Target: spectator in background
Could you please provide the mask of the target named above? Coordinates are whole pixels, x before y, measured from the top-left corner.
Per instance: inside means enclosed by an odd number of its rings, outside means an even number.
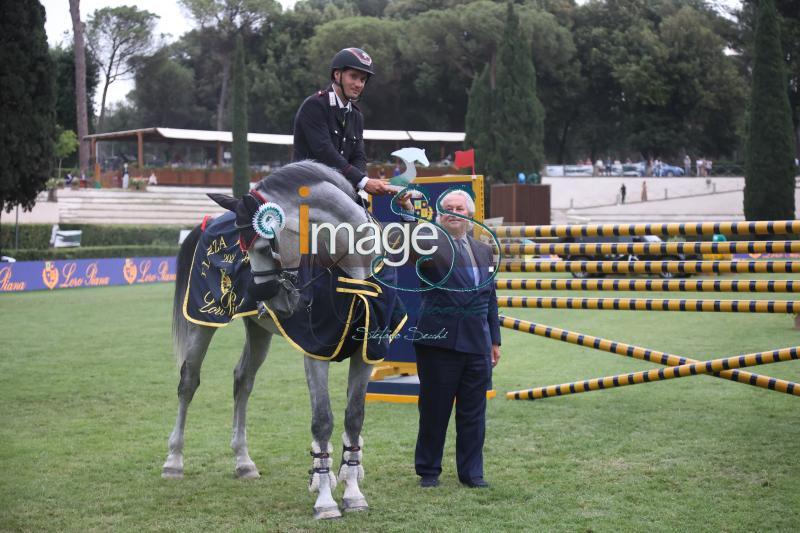
[[[129,180],[130,178],[128,168],[128,164],[124,163],[122,179],[122,188],[124,189],[128,189],[129,185]]]
[[[625,203],[626,193],[626,187],[624,183],[622,183],[620,189],[619,188],[620,203],[623,204]]]
[[[688,154],[688,152],[683,159],[685,176],[690,176],[691,164],[691,160]]]
[[[611,176],[612,167],[612,163],[610,157],[606,157],[605,164],[605,175],[607,176]]]
[[[602,160],[598,159],[596,162],[595,167],[596,175],[598,176],[602,176],[603,174],[604,165]]]
[[[65,185],[71,185],[75,178],[71,175],[71,172],[67,172],[67,173],[64,179]]]
[[[697,177],[701,177],[704,175],[705,163],[704,159],[699,157],[696,161]]]
[[[707,158],[704,163],[705,171],[705,175],[707,176],[711,176],[712,170],[712,160],[709,158]]]
[[[378,178],[382,180],[386,179],[386,174],[385,170],[382,165],[379,169],[378,176]]]

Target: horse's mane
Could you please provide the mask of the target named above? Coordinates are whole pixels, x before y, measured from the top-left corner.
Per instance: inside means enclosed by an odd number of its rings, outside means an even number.
[[[257,186],[258,189],[269,191],[287,198],[293,194],[296,195],[299,187],[305,185],[310,187],[322,183],[329,183],[350,197],[355,199],[355,191],[352,185],[342,174],[327,166],[312,160],[303,160],[282,167],[262,179]]]

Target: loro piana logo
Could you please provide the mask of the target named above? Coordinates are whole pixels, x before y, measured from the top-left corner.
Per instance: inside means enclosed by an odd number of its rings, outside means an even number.
[[[137,267],[133,260],[126,258],[125,260],[125,264],[123,268],[123,274],[124,278],[128,284],[132,284],[135,282],[137,275]]]
[[[57,284],[59,280],[59,273],[58,269],[54,266],[53,262],[47,261],[42,271],[42,278],[44,283],[47,288],[52,290]]]

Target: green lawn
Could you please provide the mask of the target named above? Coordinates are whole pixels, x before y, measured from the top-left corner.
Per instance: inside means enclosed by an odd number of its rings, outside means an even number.
[[[201,384],[190,410],[186,436],[186,478],[181,481],[164,481],[159,476],[176,410],[177,371],[171,353],[170,324],[171,284],[0,295],[0,530],[187,530],[485,531],[504,530],[557,531],[797,531],[800,505],[800,398],[706,376],[700,376],[528,402],[504,400],[507,391],[657,367],[652,364],[504,329],[503,356],[493,380],[499,396],[490,402],[485,458],[490,490],[463,489],[455,478],[453,438],[449,439],[441,488],[418,489],[412,463],[418,416],[414,405],[369,403],[364,436],[366,478],[362,486],[372,510],[321,524],[311,518],[312,495],[306,490],[310,417],[301,356],[277,339],[252,395],[248,432],[251,454],[263,473],[260,481],[235,481],[230,443],[232,374],[244,336],[238,323],[220,330],[207,357]],[[790,316],[772,315],[507,309],[507,315],[703,360],[800,344]],[[347,365],[334,365],[331,378],[337,418],[336,447],[341,429]],[[800,382],[800,362],[793,361],[749,369],[756,372]],[[759,298],[748,294],[706,295],[710,298]],[[682,293],[682,298],[704,298],[702,293]],[[793,295],[764,295],[763,299]]]

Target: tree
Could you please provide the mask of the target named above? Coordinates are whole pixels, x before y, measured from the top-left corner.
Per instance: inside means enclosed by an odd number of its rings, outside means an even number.
[[[237,36],[233,72],[233,126],[232,130],[233,140],[232,148],[233,166],[233,195],[239,199],[248,193],[250,181],[249,164],[249,154],[247,116],[247,93],[245,75],[244,49],[241,36]]]
[[[473,85],[467,117],[467,143],[473,143],[478,156],[483,158],[482,166],[487,174],[500,181],[513,182],[519,172],[539,171],[544,162],[544,110],[536,94],[536,77],[528,43],[523,37],[519,27],[519,20],[513,6],[510,2],[507,7],[506,24],[498,52],[496,70],[492,72],[491,65],[487,65],[481,75]]]
[[[87,74],[86,51],[84,35],[84,25],[80,18],[80,0],[69,0],[69,4],[73,31],[73,42],[75,70],[75,96],[77,131],[79,143],[79,165],[81,173],[88,172],[90,156],[88,143],[84,139],[89,133],[87,107],[87,84],[86,80]]]
[[[273,0],[180,0],[181,3],[201,26],[200,32],[213,39],[210,49],[217,67],[214,72],[218,86],[216,128],[219,132],[224,129],[224,112],[227,104],[232,52],[233,52],[235,37],[241,33],[248,33],[271,22],[271,18],[281,11],[279,4]]]
[[[493,95],[490,83],[490,65],[487,64],[481,74],[474,79],[469,94],[469,101],[466,116],[466,130],[465,147],[475,148],[475,154],[476,171],[486,176],[494,176],[492,169],[497,168],[495,160],[496,155],[495,142],[497,138],[493,129],[494,124]]]
[[[494,101],[496,102],[494,119],[497,126],[498,138],[495,149],[503,166],[497,168],[496,174],[502,181],[513,182],[520,171],[527,173],[540,170],[544,163],[544,110],[537,96],[535,69],[531,58],[529,45],[522,36],[519,27],[519,20],[511,3],[509,2],[505,32],[499,50]]]
[[[56,124],[67,130],[78,131],[78,124],[76,110],[75,83],[75,54],[72,46],[66,48],[59,45],[50,50],[51,59],[54,65],[54,70],[56,101],[55,107],[56,115]],[[88,114],[93,115],[93,95],[99,82],[99,67],[90,54],[86,59],[86,76],[85,83],[87,96],[85,105]],[[64,162],[66,166],[79,167],[79,161],[71,154]]]
[[[749,120],[747,135],[744,204],[745,217],[749,220],[769,220],[794,219],[795,209],[794,196],[795,184],[793,164],[793,135],[780,38],[778,19],[772,0],[760,0],[757,15]]]
[[[52,171],[54,130],[54,95],[52,69],[44,26],[45,12],[38,0],[6,0],[0,20],[0,62],[3,66],[0,76],[0,114],[3,118],[3,126],[0,130],[0,211],[8,212],[18,204],[27,210],[32,208],[39,192],[43,191]]]
[[[133,73],[133,64],[131,60],[136,56],[148,53],[152,47],[154,30],[158,16],[146,10],[140,10],[133,6],[112,7],[97,9],[90,18],[88,36],[91,50],[101,65],[104,77],[98,124],[98,130],[102,132],[105,113],[105,107],[108,87],[118,79],[123,79]]]
[[[207,129],[209,125],[203,122],[203,115],[195,103],[195,80],[192,70],[173,58],[171,47],[164,47],[151,56],[138,58],[135,63],[135,88],[130,97],[138,112],[137,122],[139,127],[159,126],[177,128],[191,128]]]
[[[681,157],[684,150],[714,157],[733,152],[738,144],[735,132],[742,116],[745,90],[744,79],[735,67],[734,59],[726,55],[726,35],[731,32],[731,23],[700,2],[677,0],[650,2],[643,0],[618,0],[613,2],[588,2],[576,8],[574,34],[586,88],[580,100],[579,147],[594,158],[612,155],[619,157]]]
[[[77,148],[79,143],[75,132],[71,130],[64,130],[57,126],[57,136],[53,148],[54,155],[57,160],[58,171],[57,176],[60,180],[61,176],[63,159],[68,157],[74,153]]]
[[[800,155],[800,11],[796,0],[774,0],[774,4],[780,16],[780,30],[785,68],[788,78],[787,89],[789,96],[795,132],[795,152]],[[735,49],[741,61],[743,71],[748,73],[752,69],[753,53],[752,45],[758,2],[744,2],[741,9],[735,13],[738,23],[737,32],[731,39],[731,47]]]

